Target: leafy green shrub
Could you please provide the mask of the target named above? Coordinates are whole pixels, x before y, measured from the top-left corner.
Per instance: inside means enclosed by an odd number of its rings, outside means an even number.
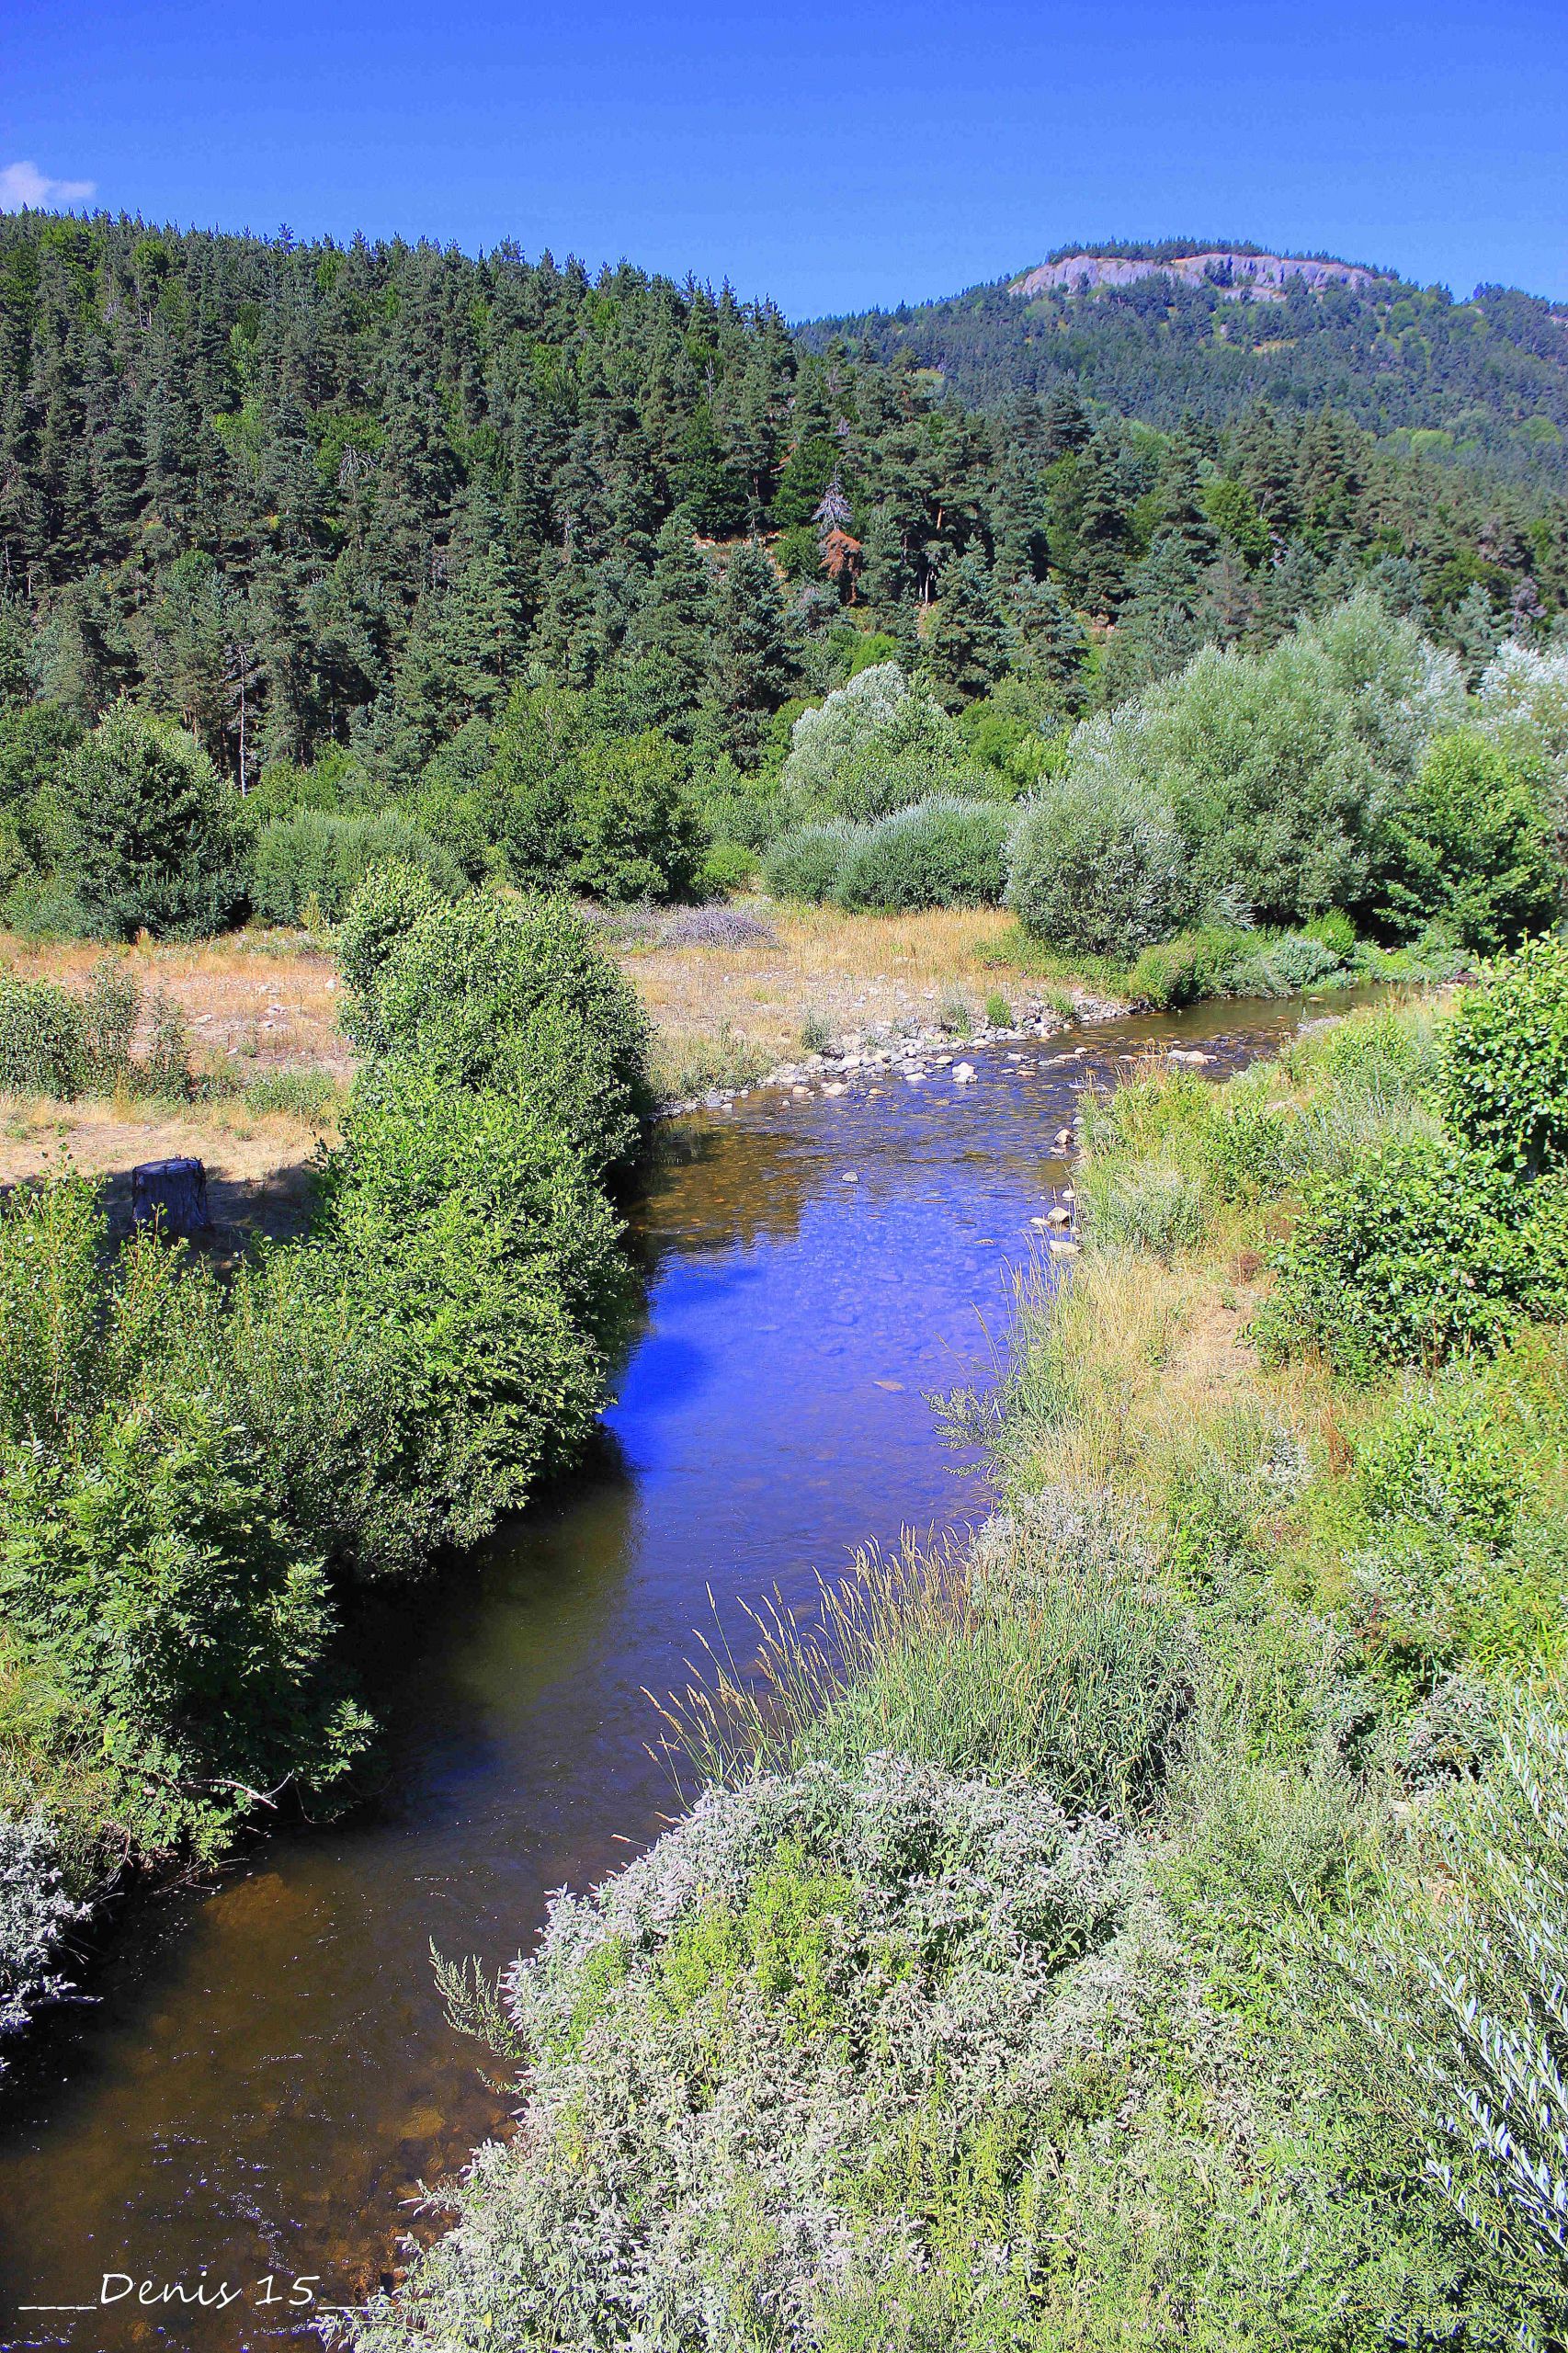
[[[573,847],[568,875],[574,886],[592,897],[616,903],[689,898],[696,885],[702,858],[702,829],[686,791],[687,760],[668,737],[655,730],[633,737],[594,741],[583,747],[570,815]]]
[[[1516,957],[1491,971],[1483,987],[1466,992],[1444,1037],[1440,1094],[1444,1110],[1456,1133],[1509,1176],[1528,1178],[1562,1163],[1568,1152],[1568,942],[1551,936],[1528,944]]]
[[[79,1004],[84,1083],[106,1091],[131,1075],[131,1048],[142,1007],[141,983],[121,961],[107,956],[95,966]]]
[[[449,1542],[472,1543],[576,1453],[606,1395],[608,1363],[623,1335],[633,1295],[618,1221],[573,1144],[528,1098],[472,1090],[435,1061],[391,1061],[361,1075],[326,1168],[318,1245],[333,1279],[352,1299],[356,1322],[373,1331],[392,1407],[393,1453],[381,1475],[417,1500]]]
[[[1166,805],[1131,782],[1108,790],[1100,779],[1069,770],[1026,804],[1012,836],[1006,897],[1031,936],[1060,950],[1131,957],[1176,930],[1192,907],[1187,852]]]
[[[1553,922],[1562,903],[1562,885],[1539,793],[1486,736],[1471,732],[1443,735],[1430,743],[1413,787],[1396,802],[1384,826],[1379,855],[1383,881],[1379,917],[1399,938],[1413,938],[1433,924],[1461,948],[1484,955],[1496,954]]]
[[[703,854],[696,885],[700,894],[709,898],[721,898],[747,889],[757,877],[759,861],[756,850],[735,841],[722,840],[711,843]]]
[[[769,892],[778,897],[818,904],[831,896],[840,870],[867,830],[840,821],[802,826],[782,835],[767,851],[763,863],[764,881]]]
[[[561,901],[509,901],[483,894],[444,905],[422,881],[403,870],[372,878],[346,921],[342,972],[353,993],[344,1024],[359,1042],[436,1071],[446,1086],[511,1093],[532,1109],[543,1131],[569,1142],[595,1173],[630,1159],[639,1145],[649,1104],[645,1020],[630,983],[598,947],[578,914]]]
[[[1535,1279],[1528,1227],[1519,1227],[1507,1189],[1491,1165],[1440,1136],[1416,1135],[1391,1142],[1310,1191],[1291,1237],[1276,1256],[1277,1288],[1258,1318],[1258,1338],[1276,1355],[1310,1342],[1342,1371],[1362,1378],[1387,1361],[1434,1364],[1459,1351],[1491,1351],[1506,1339]]]
[[[1227,977],[1252,940],[1252,935],[1233,926],[1212,924],[1145,947],[1131,969],[1128,984],[1132,996],[1159,1009],[1177,1007],[1224,993]]]
[[[79,1091],[85,1059],[82,1014],[77,1001],[60,986],[42,980],[28,981],[9,973],[0,973],[0,1090],[19,1094],[37,1093],[66,1101]]]
[[[146,715],[123,699],[112,706],[69,759],[59,783],[62,877],[78,900],[89,928],[108,938],[129,938],[144,928],[158,938],[190,938],[218,931],[235,915],[241,897],[236,838],[230,799],[210,759],[192,735]]]
[[[1008,826],[1006,811],[994,804],[936,797],[899,813],[861,832],[847,849],[834,879],[832,896],[846,909],[889,912],[939,906],[967,906],[994,904],[1002,894]]]
[[[244,1441],[204,1398],[197,1396],[128,1406],[94,1429],[91,1459],[52,1458],[36,1444],[11,1449],[1,1473],[0,1569],[12,1631],[69,1690],[89,1700],[124,1810],[143,1848],[213,1852],[257,1791],[275,1795],[290,1779],[312,1793],[336,1783],[365,1737],[360,1711],[325,1688],[319,1674],[335,1622],[321,1565],[300,1556],[289,1531],[267,1506],[259,1473]]]
[[[255,837],[249,858],[249,895],[254,911],[266,921],[284,925],[301,924],[312,905],[328,923],[339,920],[370,869],[401,860],[424,870],[442,895],[457,896],[464,883],[458,862],[409,819],[393,811],[350,814],[305,809],[263,824]]]

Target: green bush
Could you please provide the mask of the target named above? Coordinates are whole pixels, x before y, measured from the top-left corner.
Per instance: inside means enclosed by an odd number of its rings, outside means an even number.
[[[188,1845],[211,1854],[259,1790],[275,1798],[290,1780],[312,1794],[331,1788],[364,1741],[364,1720],[351,1703],[324,1690],[320,1673],[335,1622],[320,1563],[302,1558],[264,1496],[262,1480],[244,1441],[200,1396],[129,1406],[95,1428],[89,1460],[52,1459],[37,1446],[16,1448],[4,1463],[0,1566],[11,1630],[92,1711],[124,1807],[144,1850]]]
[[[470,1544],[574,1456],[606,1397],[608,1364],[625,1329],[633,1296],[619,1222],[571,1142],[526,1098],[469,1089],[439,1063],[392,1061],[361,1075],[326,1171],[318,1245],[362,1324],[374,1333],[391,1402],[394,1452],[381,1472],[435,1520],[445,1540]]]
[[[819,819],[872,820],[939,793],[973,789],[973,765],[960,732],[925,687],[910,683],[895,662],[866,667],[796,719],[780,781],[785,803],[797,821]]]
[[[998,805],[944,797],[926,801],[865,829],[848,847],[835,877],[831,895],[846,909],[891,912],[941,906],[968,906],[994,904],[1002,894],[1009,824],[1007,813]]]
[[[1227,992],[1239,995],[1284,996],[1323,985],[1334,978],[1343,978],[1342,961],[1333,948],[1309,933],[1295,932],[1258,940],[1249,952],[1239,953],[1224,975]]]
[[[9,973],[0,973],[0,1090],[17,1094],[41,1094],[63,1100],[72,1099],[79,1090],[85,1058],[82,1016],[78,1002],[59,985],[41,980],[28,981]]]
[[[390,811],[353,815],[306,809],[265,824],[256,835],[249,858],[249,896],[254,912],[267,921],[287,926],[301,923],[312,906],[327,922],[337,922],[369,870],[399,860],[424,870],[442,895],[458,896],[465,881],[457,860],[401,813]]]
[[[233,919],[241,903],[237,845],[230,797],[210,762],[192,735],[149,717],[123,699],[111,708],[64,765],[59,787],[62,879],[76,897],[89,929],[108,938],[130,938],[143,928],[160,938],[210,935]]]
[[[775,896],[817,904],[831,897],[839,871],[867,829],[837,821],[801,826],[782,835],[768,850],[762,863],[766,888]]]
[[[1311,1343],[1340,1370],[1361,1379],[1388,1362],[1436,1365],[1455,1353],[1492,1351],[1506,1338],[1540,1284],[1529,1223],[1518,1222],[1512,1194],[1493,1165],[1442,1136],[1416,1134],[1368,1152],[1346,1172],[1311,1189],[1291,1237],[1276,1256],[1277,1286],[1258,1320],[1258,1336],[1271,1354]]]
[[[1201,1240],[1207,1219],[1201,1182],[1188,1172],[1139,1160],[1126,1165],[1085,1166],[1077,1186],[1085,1236],[1098,1248],[1133,1248],[1167,1261]]]
[[[663,733],[650,731],[631,738],[597,740],[583,747],[570,813],[572,848],[569,875],[574,887],[590,896],[613,903],[688,899],[696,886],[702,858],[702,828],[686,790],[687,757]]]
[[[1562,1164],[1568,1153],[1568,942],[1551,936],[1534,942],[1488,974],[1483,986],[1466,992],[1444,1037],[1440,1089],[1443,1108],[1456,1133],[1510,1177],[1528,1178]]]
[[[651,1104],[646,1065],[647,1025],[631,987],[568,904],[478,895],[447,905],[404,870],[372,877],[345,925],[344,978],[354,993],[344,1024],[360,1043],[437,1073],[446,1086],[509,1093],[532,1109],[543,1131],[571,1143],[596,1174],[633,1156]]]
[[[1562,883],[1539,795],[1494,744],[1474,732],[1441,735],[1429,745],[1414,784],[1388,817],[1378,850],[1383,882],[1379,917],[1397,938],[1412,938],[1435,924],[1454,944],[1481,955],[1494,955],[1554,921],[1562,903]]]
[[[1107,789],[1099,779],[1069,770],[1026,804],[1012,837],[1006,897],[1031,936],[1062,951],[1133,957],[1152,943],[1169,938],[1192,909],[1187,852],[1166,805],[1128,782]]]
[[[1134,998],[1160,1009],[1175,1008],[1224,993],[1227,976],[1254,937],[1233,926],[1214,925],[1186,932],[1145,948],[1131,967],[1127,985]]]

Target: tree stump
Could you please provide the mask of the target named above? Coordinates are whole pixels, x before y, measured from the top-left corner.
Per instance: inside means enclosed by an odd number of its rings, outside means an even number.
[[[199,1158],[176,1157],[137,1165],[131,1172],[132,1222],[137,1228],[151,1226],[165,1239],[187,1237],[207,1231],[210,1227],[204,1165]]]

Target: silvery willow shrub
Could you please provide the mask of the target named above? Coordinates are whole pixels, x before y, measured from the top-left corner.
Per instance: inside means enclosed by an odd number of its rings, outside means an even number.
[[[1011,838],[1006,899],[1031,936],[1067,952],[1116,955],[1127,960],[1179,928],[1193,908],[1189,855],[1168,805],[1142,785],[1112,774],[1103,762],[1078,763],[1025,803]]]
[[[817,904],[831,897],[840,870],[868,829],[841,821],[833,821],[800,826],[781,835],[767,853],[762,869],[767,890],[778,897]]]
[[[1284,996],[1318,986],[1344,974],[1341,959],[1330,946],[1303,932],[1260,938],[1237,953],[1222,975],[1226,993],[1240,995]]]
[[[60,1995],[66,1988],[59,1965],[62,1946],[70,1929],[85,1915],[67,1892],[52,1835],[42,1814],[35,1810],[18,1817],[0,1810],[0,2037],[18,2031],[40,2005]]]
[[[379,1473],[434,1521],[443,1540],[471,1544],[574,1455],[606,1398],[608,1366],[631,1312],[632,1290],[618,1219],[572,1140],[520,1096],[465,1089],[431,1061],[392,1058],[361,1074],[325,1173],[315,1245],[330,1279],[348,1294],[390,1386],[392,1454]]]
[[[975,1782],[880,1755],[847,1772],[822,1764],[710,1792],[646,1855],[589,1898],[557,1897],[536,1955],[503,1981],[510,2025],[528,2053],[528,2102],[517,2143],[483,2151],[460,2193],[459,2227],[421,2262],[396,2304],[379,2299],[353,2333],[366,2349],[427,2342],[662,2349],[822,2344],[844,2291],[899,2282],[942,2256],[943,2206],[956,2205],[966,2296],[976,2308],[1013,2272],[1015,2238],[1028,2234],[1030,2161],[1068,2060],[1072,1988],[1115,1929],[1126,1870],[1121,1838],[1102,1820],[1071,1821],[1042,1788]]]
[[[847,848],[831,886],[833,898],[846,909],[892,912],[942,906],[968,906],[996,904],[1003,891],[1010,813],[999,805],[939,795],[864,828]]]
[[[1316,646],[1292,637],[1263,655],[1206,648],[1178,676],[1149,689],[1139,705],[1110,722],[1115,757],[1124,772],[1142,773],[1169,804],[1190,850],[1193,883],[1200,904],[1229,892],[1239,896],[1261,922],[1287,925],[1359,899],[1367,886],[1368,863],[1361,839],[1363,813],[1378,790],[1374,761],[1326,655]]]
[[[1561,827],[1564,790],[1568,788],[1568,648],[1537,651],[1512,638],[1505,641],[1481,679],[1478,694],[1480,729],[1538,789]]]
[[[231,794],[194,735],[142,711],[124,698],[113,705],[64,763],[57,789],[62,877],[75,896],[89,931],[109,938],[130,938],[144,928],[159,938],[210,935],[230,921],[241,904],[240,863]]]
[[[449,904],[406,867],[370,877],[346,921],[342,972],[352,994],[344,1022],[351,1036],[372,1051],[427,1066],[449,1086],[514,1095],[544,1130],[566,1139],[596,1175],[634,1157],[651,1103],[646,1067],[647,1023],[631,985],[568,903],[473,894]]]
[[[289,816],[272,820],[259,828],[250,849],[248,888],[253,911],[268,922],[291,925],[302,921],[312,904],[327,923],[338,920],[370,869],[401,860],[426,870],[443,896],[455,896],[463,886],[463,872],[451,854],[439,847],[416,824],[397,812],[336,813],[302,809]]]
[[[1478,2256],[1500,2252],[1514,2258],[1524,2292],[1517,2314],[1519,2346],[1537,2348],[1561,2344],[1568,2315],[1568,1884],[1562,1859],[1568,1836],[1568,1736],[1556,1706],[1542,1702],[1506,1709],[1485,1778],[1432,1809],[1425,1871],[1392,1884],[1381,1919],[1337,1949],[1337,1982],[1350,2015],[1365,2038],[1368,2072],[1379,2095],[1404,2120],[1427,2168],[1475,2237]]]
[[[821,707],[803,711],[795,722],[780,780],[785,806],[799,819],[827,817],[866,820],[968,783],[972,764],[960,731],[925,686],[908,681],[897,663],[873,665],[828,695]]]
[[[1462,668],[1455,654],[1432,644],[1411,619],[1393,613],[1372,590],[1364,590],[1299,626],[1299,642],[1324,657],[1333,684],[1347,700],[1355,731],[1370,756],[1383,792],[1412,779],[1432,737],[1462,727],[1470,711]]]

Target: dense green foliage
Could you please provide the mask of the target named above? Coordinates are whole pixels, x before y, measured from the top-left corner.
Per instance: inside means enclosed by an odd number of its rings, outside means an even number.
[[[649,1106],[645,1079],[646,1023],[631,984],[594,942],[580,916],[562,900],[517,901],[480,894],[444,904],[415,870],[403,870],[402,885],[411,892],[388,938],[382,908],[399,887],[397,869],[377,877],[348,915],[342,943],[342,975],[353,995],[343,1017],[349,1034],[379,1055],[427,1071],[449,1086],[513,1097],[535,1118],[540,1131],[560,1137],[581,1155],[593,1176],[632,1157]]]
[[[1202,892],[1223,888],[1233,851],[1252,862],[1257,917],[1289,921],[1364,891],[1372,799],[1401,762],[1334,647],[1290,631],[1366,586],[1451,653],[1472,685],[1507,639],[1515,665],[1494,695],[1497,746],[1540,816],[1565,756],[1562,703],[1526,676],[1567,596],[1561,497],[1412,454],[1379,406],[1357,424],[1321,400],[1350,396],[1359,378],[1316,384],[1304,426],[1289,367],[1281,408],[1171,404],[1220,294],[1161,282],[1046,309],[1077,320],[1034,390],[979,415],[907,361],[791,337],[775,311],[620,267],[598,278],[503,247],[479,263],[427,245],[305,244],[16,214],[0,227],[0,889],[9,918],[31,929],[190,930],[251,905],[278,920],[336,912],[373,843],[469,876],[616,900],[684,897],[732,883],[778,832],[822,819],[873,820],[937,795],[1006,799],[1051,772],[1063,724],[1140,696],[1202,655],[1181,698],[1143,713],[1171,769],[1161,789],[1202,849]],[[1506,351],[1524,382],[1553,369],[1529,306],[1449,313],[1405,290],[1397,348],[1470,352],[1488,324],[1485,383]],[[1433,772],[1423,832],[1389,835],[1389,891],[1364,913],[1420,930],[1464,796],[1456,775]],[[1165,322],[1149,380],[1096,380],[1073,336],[1145,314]],[[1337,335],[1370,296],[1292,290],[1283,305],[1227,303],[1228,331],[1302,318]],[[1489,853],[1528,921],[1531,813],[1521,803]],[[1277,774],[1301,805],[1288,826],[1266,792]],[[1201,362],[1234,371],[1247,355],[1227,336]],[[1478,929],[1462,889],[1447,910],[1456,933]]]
[[[345,961],[366,1057],[324,1170],[309,1238],[267,1248],[222,1282],[199,1258],[145,1231],[116,1248],[87,1186],[73,1177],[13,1189],[0,1214],[0,1821],[41,1823],[30,1908],[17,1896],[17,1951],[50,1911],[57,1850],[71,1890],[89,1889],[109,1859],[218,1853],[247,1818],[297,1792],[317,1809],[339,1797],[372,1729],[340,1672],[341,1596],[357,1581],[424,1569],[442,1548],[476,1542],[579,1452],[601,1406],[636,1298],[620,1222],[601,1180],[636,1149],[647,1100],[642,1019],[623,981],[565,904],[445,898],[426,870],[406,865],[371,872],[344,919]],[[110,965],[79,999],[15,983],[0,1000],[0,1035],[34,1055],[33,1081],[153,1084],[128,1054],[137,997]],[[48,1977],[0,1947],[0,1996]]]

